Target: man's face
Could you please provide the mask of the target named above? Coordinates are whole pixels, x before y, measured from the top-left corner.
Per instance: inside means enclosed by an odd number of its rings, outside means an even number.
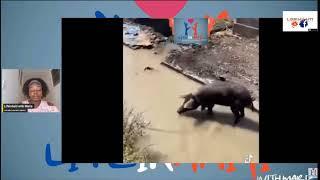
[[[42,87],[40,85],[36,84],[32,84],[31,86],[30,84],[29,91],[29,95],[31,100],[34,101],[41,101],[42,97]]]

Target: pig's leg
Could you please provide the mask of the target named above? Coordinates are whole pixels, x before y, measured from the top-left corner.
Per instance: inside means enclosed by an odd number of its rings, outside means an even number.
[[[244,117],[245,116],[244,107],[241,107],[240,110],[240,117]]]
[[[234,121],[234,125],[235,125],[239,122],[240,116],[239,110],[241,110],[236,106],[231,106],[231,109],[235,117]]]
[[[205,106],[203,105],[201,105],[201,111],[204,111],[205,110]]]
[[[213,114],[213,110],[212,110],[214,106],[214,104],[210,105],[208,105],[208,114],[211,115]]]

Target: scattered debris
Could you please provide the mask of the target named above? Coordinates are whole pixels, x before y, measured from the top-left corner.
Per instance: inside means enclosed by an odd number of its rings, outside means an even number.
[[[144,68],[144,72],[145,71],[149,70],[150,71],[155,69],[152,67],[148,66]]]
[[[216,24],[212,30],[211,33],[213,32],[213,33],[215,32],[224,31],[228,29],[233,27],[234,23],[233,21],[227,20],[218,20],[217,19]]]
[[[123,25],[123,44],[133,49],[141,49],[139,48],[151,49],[158,45],[159,43],[167,41],[168,38],[163,36],[159,33],[154,32],[152,28],[142,25],[136,24],[132,22],[128,21],[125,21]]]
[[[226,79],[224,77],[220,76],[217,78],[222,81],[226,81]]]

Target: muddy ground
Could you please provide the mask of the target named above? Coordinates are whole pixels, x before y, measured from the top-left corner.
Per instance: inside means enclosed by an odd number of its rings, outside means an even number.
[[[173,50],[166,59],[166,62],[185,71],[191,72],[193,74],[202,78],[209,79],[218,79],[222,77],[229,81],[233,81],[241,84],[248,88],[256,100],[259,100],[259,45],[258,38],[250,39],[233,35],[227,32],[224,32],[219,34],[212,34],[208,45],[204,46],[181,46],[180,50]]]
[[[148,147],[152,155],[153,162],[177,162],[181,163],[204,162],[228,162],[243,163],[247,155],[251,155],[254,157],[252,162],[259,162],[259,115],[245,108],[245,118],[242,119],[237,126],[233,126],[234,118],[232,113],[229,107],[216,105],[213,110],[215,115],[209,115],[203,112],[199,109],[180,115],[176,111],[182,105],[183,99],[178,97],[184,94],[196,91],[202,85],[160,64],[164,60],[168,53],[172,48],[176,48],[174,44],[168,44],[163,48],[159,49],[158,54],[153,53],[154,50],[146,49],[142,49],[134,50],[124,46],[123,58],[124,56],[123,73],[123,96],[128,107],[133,107],[136,112],[142,112],[145,120],[150,122],[150,126],[146,130],[146,134],[140,138],[136,144],[141,149]],[[145,67],[152,67],[153,70],[144,70]]]
[[[237,126],[233,127],[233,115],[229,107],[215,105],[213,117],[197,110],[180,116],[176,111],[183,101],[179,96],[188,93],[193,92],[202,85],[197,82],[183,75],[187,73],[206,80],[221,77],[244,84],[253,92],[258,100],[258,39],[248,39],[235,36],[228,31],[220,32],[214,35],[207,46],[186,46],[173,44],[170,37],[165,37],[158,33],[153,32],[152,28],[131,23],[124,24],[124,60],[123,93],[125,101],[138,112],[143,112],[143,118],[151,123],[146,135],[140,138],[137,144],[141,149],[149,146],[156,155],[155,162],[231,162],[242,163],[249,154],[253,156],[253,162],[259,162],[259,115],[246,108],[245,117]],[[162,66],[163,61],[173,66],[179,66],[182,71],[176,72],[166,66]]]
[[[179,45],[171,51],[169,53],[165,60],[165,62],[180,70],[184,73],[207,80],[206,82],[221,78],[239,83],[247,87],[256,101],[259,101],[259,37],[253,38],[247,38],[236,35],[232,33],[232,28],[229,22],[227,22],[228,27],[231,27],[224,30],[212,33],[209,39],[209,44],[204,46],[194,45]],[[131,20],[126,20],[124,27],[124,44],[133,49],[138,49],[142,48],[147,49],[154,49],[155,54],[167,43],[172,43],[172,37],[164,37],[160,32],[155,32],[152,28],[145,25],[136,24]],[[217,27],[226,27],[225,25],[218,24]]]

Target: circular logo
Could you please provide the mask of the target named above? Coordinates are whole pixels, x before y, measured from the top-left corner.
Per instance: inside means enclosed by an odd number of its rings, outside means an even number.
[[[291,24],[293,28],[297,26],[298,25],[297,21],[293,21]]]
[[[303,28],[307,27],[308,25],[308,21],[305,19],[304,19],[300,21],[299,26]]]

